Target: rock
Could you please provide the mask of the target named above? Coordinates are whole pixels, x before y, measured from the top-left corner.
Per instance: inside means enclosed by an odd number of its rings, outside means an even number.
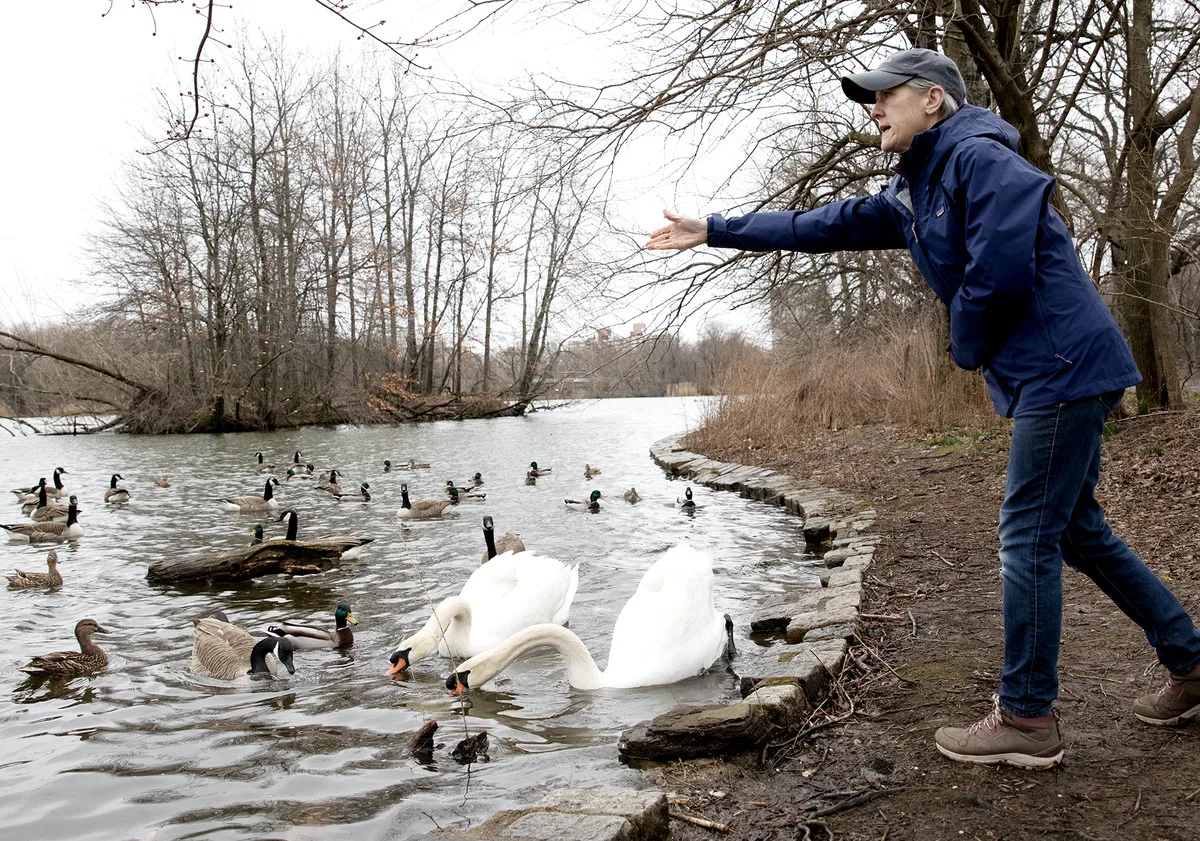
[[[696,706],[679,708],[663,714],[652,720],[641,722],[622,733],[618,743],[618,751],[624,759],[668,760],[741,753],[756,749],[773,730],[773,723],[763,707],[746,699],[727,706]]]
[[[410,753],[419,758],[429,758],[435,749],[434,736],[438,728],[438,721],[428,719],[410,740],[409,745]]]

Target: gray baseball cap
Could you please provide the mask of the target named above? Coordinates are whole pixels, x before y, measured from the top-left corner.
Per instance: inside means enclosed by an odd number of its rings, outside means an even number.
[[[865,104],[874,104],[876,92],[892,88],[918,77],[934,82],[960,105],[966,103],[966,92],[964,80],[956,64],[946,56],[930,50],[917,48],[895,53],[873,70],[841,76],[841,84],[844,92],[851,100]]]

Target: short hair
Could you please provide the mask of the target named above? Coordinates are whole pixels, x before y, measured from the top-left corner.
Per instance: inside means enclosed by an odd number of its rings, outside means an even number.
[[[944,120],[955,114],[960,108],[960,104],[945,89],[941,84],[922,77],[916,77],[903,83],[919,93],[924,93],[936,86],[942,88],[944,92],[943,103],[938,115],[939,120]]]

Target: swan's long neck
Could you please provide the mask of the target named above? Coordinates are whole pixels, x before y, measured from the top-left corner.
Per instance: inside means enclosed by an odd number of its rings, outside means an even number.
[[[451,596],[440,602],[433,610],[430,618],[418,633],[430,637],[432,647],[436,647],[445,636],[449,636],[452,650],[457,647],[452,644],[457,640],[465,640],[470,636],[472,613],[469,601],[459,596]]]
[[[544,647],[553,647],[563,658],[567,668],[568,680],[572,687],[585,690],[601,688],[606,685],[604,674],[600,671],[585,644],[572,632],[556,624],[548,623],[530,626],[514,634],[490,650],[459,665],[459,671],[470,669],[469,684],[477,687],[492,679],[526,652]]]

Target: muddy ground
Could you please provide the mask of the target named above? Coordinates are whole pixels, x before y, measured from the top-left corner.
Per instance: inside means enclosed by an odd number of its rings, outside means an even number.
[[[874,504],[881,543],[867,578],[864,607],[866,629],[834,694],[809,722],[812,731],[782,734],[760,754],[666,765],[651,774],[672,797],[672,812],[721,825],[712,828],[672,819],[675,841],[798,839],[1083,839],[1200,839],[1200,722],[1177,729],[1144,726],[1130,714],[1134,697],[1160,688],[1165,677],[1143,635],[1088,579],[1070,569],[1064,572],[1064,641],[1060,663],[1061,726],[1068,748],[1061,768],[1042,772],[964,765],[943,759],[931,740],[937,726],[977,721],[990,710],[1003,658],[998,543],[994,531],[1002,495],[1009,434],[1005,424],[983,433],[959,432],[918,440],[912,432],[877,426],[839,431],[807,431],[785,450],[708,449],[705,454],[723,460],[759,464],[850,491]],[[1121,420],[1105,444],[1100,494],[1111,523],[1200,619],[1200,410]]]

